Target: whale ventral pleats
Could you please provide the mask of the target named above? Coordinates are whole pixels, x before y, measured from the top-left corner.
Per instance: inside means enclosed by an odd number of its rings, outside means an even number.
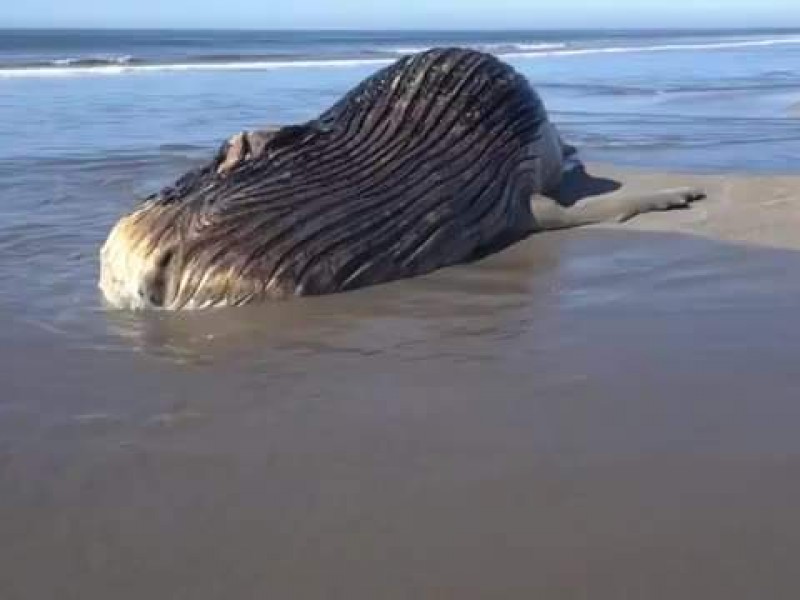
[[[338,292],[419,274],[468,260],[500,239],[523,235],[531,225],[529,198],[535,188],[545,151],[536,145],[548,117],[541,102],[524,77],[494,56],[468,49],[437,48],[400,59],[366,79],[317,118],[303,124],[236,133],[207,165],[186,175],[141,206],[137,219],[125,222],[126,235],[111,235],[103,252],[101,285],[114,285],[120,289],[104,290],[115,305],[127,306],[126,291],[143,288],[128,278],[146,278],[170,243],[175,249],[168,266],[169,282],[150,281],[154,303],[170,309],[242,304],[263,299]]]

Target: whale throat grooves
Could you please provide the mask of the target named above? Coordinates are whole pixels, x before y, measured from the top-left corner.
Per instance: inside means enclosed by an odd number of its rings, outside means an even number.
[[[432,50],[402,58],[359,84],[314,121],[270,131],[234,136],[208,164],[181,177],[175,184],[144,200],[134,212],[118,221],[102,250],[100,287],[111,304],[122,307],[203,308],[299,295],[333,293],[420,274],[468,260],[503,237],[524,235],[530,217],[529,198],[535,190],[539,160],[536,143],[547,117],[541,101],[525,78],[493,55],[456,48]]]

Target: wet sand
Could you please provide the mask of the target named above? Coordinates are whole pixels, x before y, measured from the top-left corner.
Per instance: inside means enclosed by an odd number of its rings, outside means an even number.
[[[0,311],[4,324],[0,347],[0,599],[25,599],[412,598],[425,599],[795,599],[800,593],[795,559],[800,553],[800,411],[797,357],[800,352],[800,253],[791,229],[800,221],[797,179],[703,178],[711,197],[691,210],[646,216],[623,225],[537,235],[481,262],[346,295],[196,315],[98,313],[81,331],[57,329],[22,315]],[[627,172],[623,192],[654,183],[685,184],[685,177]]]

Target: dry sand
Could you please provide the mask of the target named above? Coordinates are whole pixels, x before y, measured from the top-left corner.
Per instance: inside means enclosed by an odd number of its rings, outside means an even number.
[[[617,228],[690,234],[727,242],[744,243],[765,247],[789,249],[800,249],[800,176],[759,176],[734,174],[714,175],[683,174],[618,168],[604,165],[594,165],[589,168],[590,174],[616,180],[623,184],[618,193],[635,193],[687,185],[702,188],[709,195],[706,199],[693,205],[691,209],[642,215],[624,224],[611,226]]]

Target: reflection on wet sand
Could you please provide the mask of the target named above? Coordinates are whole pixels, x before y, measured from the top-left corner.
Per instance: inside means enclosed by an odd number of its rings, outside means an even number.
[[[308,297],[231,309],[176,312],[157,311],[135,313],[110,310],[104,314],[110,331],[140,351],[187,361],[208,359],[229,352],[287,349],[312,352],[329,350],[344,351],[349,347],[364,353],[389,351],[387,344],[428,336],[431,330],[438,330],[444,340],[470,322],[486,325],[487,311],[493,316],[488,328],[514,327],[520,312],[529,311],[550,293],[548,278],[559,265],[559,244],[533,239],[482,261],[443,270],[432,275],[324,297]]]
[[[10,315],[0,347],[3,388],[0,411],[0,599],[39,598],[383,598],[544,598],[553,599],[795,598],[800,591],[795,575],[800,533],[795,511],[800,499],[800,461],[798,383],[800,253],[736,246],[680,236],[591,230],[533,237],[481,262],[350,294],[205,314],[110,314],[77,338],[34,329]]]

